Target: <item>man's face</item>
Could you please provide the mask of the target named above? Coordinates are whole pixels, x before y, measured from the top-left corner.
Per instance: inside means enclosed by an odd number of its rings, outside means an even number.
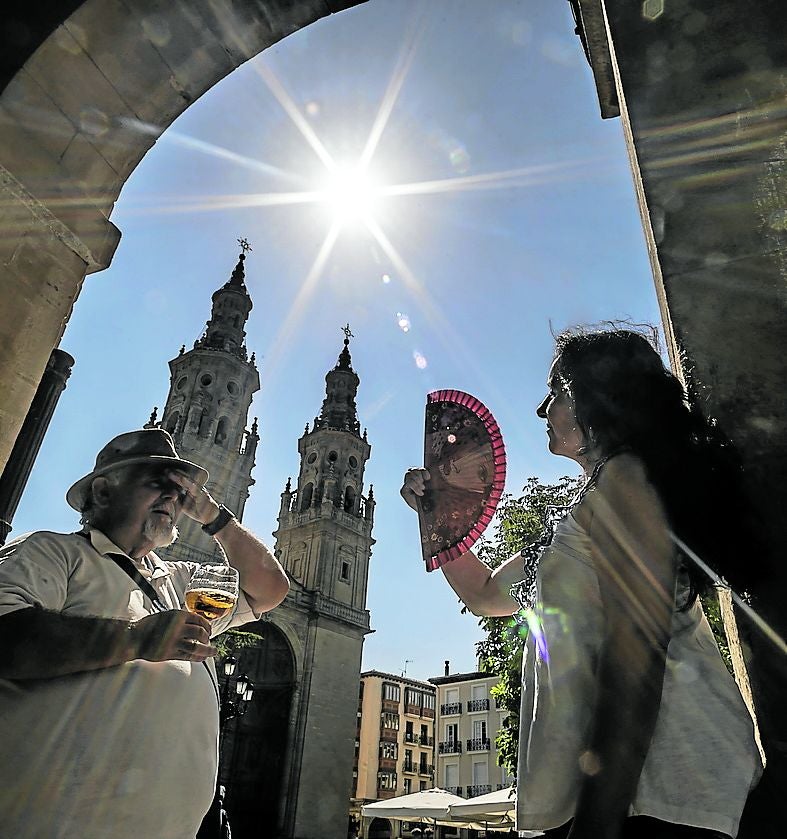
[[[177,537],[176,523],[182,511],[185,491],[168,477],[168,468],[144,465],[140,467],[131,467],[113,489],[112,502],[115,520],[142,536],[156,547],[164,547],[172,543]]]

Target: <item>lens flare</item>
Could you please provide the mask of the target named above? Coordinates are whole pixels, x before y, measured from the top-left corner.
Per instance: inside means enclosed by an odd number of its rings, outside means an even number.
[[[397,324],[402,331],[406,333],[410,331],[411,325],[409,317],[406,314],[399,312],[396,313]]]

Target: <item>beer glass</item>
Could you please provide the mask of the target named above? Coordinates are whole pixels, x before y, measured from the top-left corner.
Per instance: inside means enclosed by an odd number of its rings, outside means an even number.
[[[238,599],[239,587],[239,580],[237,570],[227,565],[205,565],[197,569],[193,575],[185,593],[185,605],[188,610],[212,621],[221,617],[234,607]]]

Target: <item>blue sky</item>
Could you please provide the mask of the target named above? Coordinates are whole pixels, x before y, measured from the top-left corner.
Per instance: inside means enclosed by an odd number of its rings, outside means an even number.
[[[199,336],[209,315],[211,293],[226,281],[236,261],[238,236],[252,241],[245,274],[254,305],[247,328],[247,346],[257,354],[262,386],[253,403],[262,438],[245,522],[270,543],[286,477],[298,475],[297,439],[323,402],[325,374],[336,362],[346,321],[353,329],[352,358],[361,380],[357,408],[373,449],[365,475],[378,500],[368,602],[375,632],[366,639],[363,666],[422,678],[442,674],[445,658],[454,672],[473,670],[477,621],[460,610],[441,574],[422,570],[415,515],[398,499],[401,474],[422,457],[424,401],[427,391],[448,386],[472,392],[493,411],[505,437],[509,458],[507,489],[516,493],[531,474],[548,481],[576,471],[572,463],[549,455],[543,425],[535,416],[552,353],[551,329],[612,319],[658,323],[658,311],[619,120],[601,121],[591,74],[574,33],[568,3],[515,0],[375,0],[300,30],[217,84],[164,133],[127,182],[112,218],[124,235],[110,269],[87,278],[61,345],[77,360],[16,517],[12,537],[31,529],[74,529],[78,522],[63,498],[67,485],[90,469],[97,450],[115,434],[144,424],[153,406],[163,407],[169,383],[167,361]],[[367,172],[382,193],[369,213],[376,236],[362,220],[337,228],[335,211],[324,202],[283,203],[283,196],[322,190],[329,158],[341,169],[361,159],[375,125],[380,129]]]

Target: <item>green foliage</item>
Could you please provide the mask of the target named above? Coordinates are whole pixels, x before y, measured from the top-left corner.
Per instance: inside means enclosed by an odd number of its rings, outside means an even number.
[[[729,672],[734,676],[734,671],[725,628],[721,614],[721,610],[717,593],[713,590],[710,590],[701,597],[702,606],[711,628],[723,659]]]
[[[256,647],[261,644],[263,639],[260,634],[252,632],[247,632],[235,629],[230,629],[212,639],[212,644],[218,648],[217,660],[221,661],[231,654],[237,657],[237,653],[244,649]]]
[[[499,676],[500,681],[491,691],[498,706],[507,712],[496,738],[498,761],[511,775],[515,775],[517,766],[522,655],[527,629],[512,617],[490,617],[479,620],[488,637],[477,645],[482,670]],[[494,569],[528,545],[538,540],[543,535],[548,508],[568,504],[577,493],[582,485],[582,478],[563,477],[557,484],[542,484],[534,476],[525,483],[522,496],[516,498],[509,494],[504,496],[499,507],[493,535],[478,546],[476,552],[480,559]]]

